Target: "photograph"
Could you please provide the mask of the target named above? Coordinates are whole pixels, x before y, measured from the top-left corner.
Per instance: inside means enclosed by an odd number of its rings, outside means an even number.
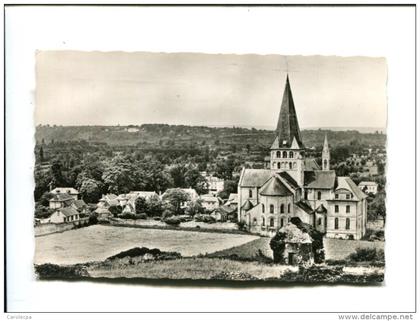
[[[259,281],[268,284],[383,284],[385,276],[387,129],[387,61],[385,57],[263,54],[217,54],[180,52],[36,50],[35,89],[34,207],[33,218],[35,249],[33,264],[37,280],[124,280],[140,282],[147,280],[178,280],[250,283]]]

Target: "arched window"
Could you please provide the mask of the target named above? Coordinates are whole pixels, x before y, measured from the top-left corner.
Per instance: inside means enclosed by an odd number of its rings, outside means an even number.
[[[318,218],[318,224],[319,226],[322,225],[322,218]]]
[[[277,151],[276,156],[277,158],[281,158],[281,152],[279,151]]]
[[[292,169],[292,162],[289,162],[289,169]]]
[[[274,218],[270,218],[270,227],[274,227]]]
[[[282,217],[280,220],[280,228],[284,226],[284,220]]]
[[[289,153],[289,158],[293,158],[294,156],[294,154],[291,150]]]
[[[266,217],[262,216],[262,226],[265,226],[265,218]]]
[[[285,151],[283,151],[283,158],[287,158],[287,152]]]
[[[270,213],[274,213],[274,205],[272,204],[270,204]]]
[[[321,191],[318,191],[317,195],[317,199],[320,200],[321,200],[322,195]]]
[[[287,210],[289,214],[291,210],[291,204],[288,204]]]
[[[249,198],[252,198],[253,196],[252,189],[250,189],[249,192]]]
[[[350,228],[350,219],[348,218],[346,218],[346,230],[349,230]]]
[[[339,227],[339,220],[340,219],[336,218],[335,219],[334,225],[335,229],[338,229]]]
[[[262,204],[262,213],[266,212],[265,211],[265,206],[266,205]]]
[[[280,209],[280,213],[284,213],[284,204],[281,204]]]
[[[279,163],[281,162],[277,163],[277,168],[280,169],[281,167],[281,163]]]

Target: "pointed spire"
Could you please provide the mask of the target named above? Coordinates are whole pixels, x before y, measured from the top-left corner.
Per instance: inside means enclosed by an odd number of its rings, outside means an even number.
[[[294,138],[295,138],[300,148],[304,148],[300,131],[296,112],[295,108],[288,74],[287,74],[285,87],[277,126],[277,132],[279,147],[282,148],[290,148]]]
[[[323,147],[323,151],[329,151],[329,147],[328,143],[327,134],[325,134],[324,142]]]

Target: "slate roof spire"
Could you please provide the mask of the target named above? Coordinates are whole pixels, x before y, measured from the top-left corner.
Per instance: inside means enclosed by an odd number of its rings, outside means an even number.
[[[276,130],[277,134],[279,148],[290,148],[293,142],[295,138],[299,148],[303,149],[304,147],[299,126],[296,112],[293,99],[289,78],[287,74],[285,89],[284,90],[282,102]]]
[[[323,151],[325,152],[329,152],[329,146],[327,136],[327,134],[325,134],[324,142],[323,147]]]

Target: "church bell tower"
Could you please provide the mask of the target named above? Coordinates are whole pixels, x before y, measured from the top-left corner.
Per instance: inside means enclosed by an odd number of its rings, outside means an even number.
[[[270,166],[272,172],[287,172],[297,183],[301,187],[303,186],[304,172],[304,146],[301,135],[289,80],[289,77],[287,76],[281,107],[276,130],[276,137],[271,147]]]
[[[325,135],[323,148],[322,153],[322,170],[325,171],[329,171],[330,169],[330,152],[327,137],[327,135]]]

